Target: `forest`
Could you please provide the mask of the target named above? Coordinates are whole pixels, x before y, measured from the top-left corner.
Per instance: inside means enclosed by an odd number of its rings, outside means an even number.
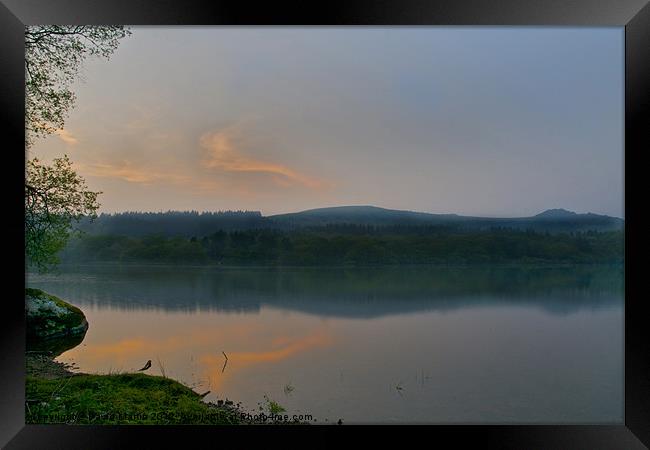
[[[185,237],[156,234],[145,236],[128,236],[116,234],[83,234],[71,240],[59,256],[64,263],[89,262],[141,262],[152,263],[245,266],[318,266],[412,264],[541,263],[622,263],[624,256],[624,236],[623,231],[552,233],[496,228],[484,231],[462,231],[434,226],[412,227],[381,227],[350,225],[331,225],[293,230],[263,229],[221,230],[202,236]]]

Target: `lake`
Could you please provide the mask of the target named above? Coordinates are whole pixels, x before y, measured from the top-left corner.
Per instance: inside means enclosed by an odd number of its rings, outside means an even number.
[[[153,365],[146,373],[176,378],[200,393],[211,390],[205,400],[231,399],[253,413],[269,398],[286,408],[288,414],[311,414],[320,424],[341,420],[345,423],[622,423],[624,402],[623,275],[622,266],[301,268],[236,268],[107,265],[79,267],[63,265],[55,275],[27,274],[27,285],[45,290],[82,308],[91,324],[82,344],[60,355],[57,360],[76,364],[85,374],[135,371],[151,358]]]

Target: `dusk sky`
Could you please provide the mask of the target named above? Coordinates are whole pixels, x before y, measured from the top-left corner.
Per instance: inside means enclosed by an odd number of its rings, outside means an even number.
[[[529,216],[554,207],[623,217],[624,28],[410,27],[371,28],[169,27],[133,27],[110,60],[91,59],[85,63],[81,81],[72,86],[78,98],[63,131],[37,142],[29,153],[47,160],[67,153],[92,190],[104,191],[99,199],[102,212],[181,210],[259,210],[265,215],[327,206],[368,205],[428,212],[488,216]]]

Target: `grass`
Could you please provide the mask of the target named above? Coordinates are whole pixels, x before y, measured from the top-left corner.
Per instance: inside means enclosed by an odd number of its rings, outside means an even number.
[[[241,424],[240,414],[237,409],[203,402],[198,394],[180,383],[169,378],[140,374],[126,373],[109,375],[77,374],[61,378],[48,379],[36,376],[28,376],[26,380],[26,423],[110,424]]]
[[[277,415],[283,412],[286,412],[285,408],[275,401],[270,399],[266,394],[264,397],[265,399],[268,411],[270,414]]]

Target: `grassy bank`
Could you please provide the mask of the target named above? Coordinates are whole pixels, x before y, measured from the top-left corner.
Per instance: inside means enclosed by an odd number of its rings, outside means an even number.
[[[53,361],[43,354],[28,354],[27,361],[26,394],[26,423],[107,424],[204,424],[215,425],[247,423],[236,405],[230,403],[221,405],[203,402],[200,395],[177,381],[168,378],[137,373],[112,374],[104,375],[73,373],[63,364]]]
[[[198,394],[176,381],[162,377],[138,374],[101,375],[75,374],[67,377],[51,379],[29,376],[26,381],[26,396],[27,402],[26,423],[109,424],[241,424],[240,414],[235,407],[221,407],[203,402]]]

